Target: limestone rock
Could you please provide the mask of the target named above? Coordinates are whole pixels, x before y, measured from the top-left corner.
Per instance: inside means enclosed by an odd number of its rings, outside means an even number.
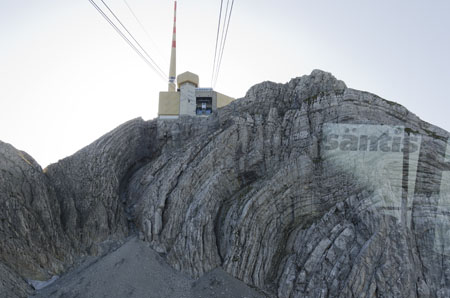
[[[135,119],[124,124],[73,155],[49,167],[44,175],[32,159],[2,144],[2,178],[11,182],[1,189],[1,204],[11,203],[0,214],[21,224],[11,231],[2,223],[2,241],[11,235],[19,235],[13,244],[2,242],[0,260],[21,277],[57,271],[59,264],[66,265],[82,255],[108,253],[108,244],[137,233],[174,268],[202,282],[213,269],[220,268],[237,279],[274,297],[446,297],[450,292],[450,158],[449,133],[422,121],[403,107],[366,92],[351,89],[328,73],[316,70],[309,75],[294,79],[285,85],[266,82],[252,87],[245,96],[206,118],[188,117],[168,121]],[[24,257],[13,254],[15,245],[24,253]],[[65,253],[60,253],[62,247],[68,247]],[[30,235],[40,235],[36,240]]]
[[[17,298],[25,297],[30,294],[31,294],[33,290],[19,274],[12,270],[7,266],[0,262],[0,297]]]
[[[67,253],[68,249],[67,242],[61,229],[59,205],[54,191],[39,165],[27,154],[6,143],[0,142],[0,263],[4,263],[11,270],[29,279],[44,279],[50,277],[52,272],[60,272],[64,267],[64,263],[70,260]]]
[[[53,185],[59,200],[63,230],[70,240],[72,246],[78,254],[88,253],[93,254],[99,253],[97,244],[107,239],[121,239],[128,234],[128,223],[120,196],[121,188],[126,186],[129,171],[143,163],[150,155],[152,148],[151,140],[156,131],[154,124],[145,122],[141,119],[134,119],[122,125],[73,155],[49,166],[46,170],[46,175]]]
[[[167,255],[168,261],[176,268],[197,277],[219,266],[235,277],[251,285],[276,293],[280,297],[371,297],[375,295],[393,297],[416,297],[419,290],[434,297],[445,294],[449,285],[444,277],[448,268],[437,260],[446,260],[446,255],[436,251],[436,225],[441,225],[435,217],[444,215],[447,209],[433,210],[439,208],[436,197],[429,199],[426,183],[439,183],[428,172],[443,165],[432,161],[432,155],[445,155],[447,132],[426,124],[402,107],[365,92],[349,89],[329,73],[314,71],[311,75],[295,79],[285,85],[267,82],[251,88],[246,97],[229,105],[207,120],[188,118],[158,124],[158,137],[167,141],[160,154],[134,174],[128,186],[127,203],[140,230],[155,249]],[[366,147],[367,153],[331,156],[326,149],[326,130],[346,129],[349,125],[363,133],[375,133],[375,137],[381,140],[376,149]],[[404,182],[410,186],[407,194],[401,192],[406,186],[401,184],[407,140],[413,145],[421,145],[417,138],[430,144],[409,154],[410,174]],[[388,154],[383,129],[400,137],[388,136],[393,143]],[[346,167],[354,163],[360,163],[354,170]],[[402,150],[394,148],[396,142],[401,142]],[[391,159],[393,164],[380,164]],[[444,217],[443,224],[449,221]]]

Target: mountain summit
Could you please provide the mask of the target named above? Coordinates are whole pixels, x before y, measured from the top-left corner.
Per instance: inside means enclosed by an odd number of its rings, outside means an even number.
[[[449,133],[423,121],[403,107],[372,94],[348,88],[329,73],[315,69],[310,75],[294,79],[286,84],[262,83],[251,88],[246,95],[204,118],[186,116],[175,120],[130,120],[74,154],[43,170],[29,155],[5,143],[0,143],[0,297],[83,297],[104,295],[111,297],[315,297],[450,297],[450,166],[448,152]],[[52,284],[38,291],[30,287],[40,288],[38,281],[50,280],[53,276],[62,276]]]

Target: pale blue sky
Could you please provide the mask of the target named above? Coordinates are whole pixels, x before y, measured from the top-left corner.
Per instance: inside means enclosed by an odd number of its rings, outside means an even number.
[[[283,83],[294,77],[309,74],[315,67],[331,72],[350,87],[371,92],[403,105],[426,121],[450,130],[450,103],[447,99],[447,89],[450,84],[450,1],[439,0],[431,1],[380,1],[344,0],[340,1],[264,0],[236,0],[217,91],[241,98],[252,85],[267,80]],[[0,0],[0,139],[30,153],[43,167],[73,153],[123,122],[138,116],[148,119],[156,117],[159,91],[167,89],[166,84],[129,48],[86,0]],[[188,70],[199,74],[202,87],[210,85],[219,0],[178,0],[178,73]],[[151,35],[154,42],[149,41],[132,17],[122,0],[105,0],[121,18],[164,70],[168,72],[173,0],[127,0]]]

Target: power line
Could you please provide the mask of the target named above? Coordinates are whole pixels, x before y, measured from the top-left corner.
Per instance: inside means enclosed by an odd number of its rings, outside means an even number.
[[[139,51],[136,47],[111,20],[104,12],[93,0],[89,0],[89,1],[93,6],[102,16],[113,28],[123,39],[147,64],[150,67],[166,82],[166,78],[162,76],[161,75],[150,61]]]
[[[167,77],[167,75],[165,73],[151,57],[147,52],[141,45],[134,37],[130,32],[120,20],[114,13],[110,8],[105,2],[104,0],[100,0],[119,23],[125,30],[134,41],[145,54],[156,67],[161,73],[163,76]]]
[[[137,16],[131,7],[127,0],[124,0],[124,2],[132,15],[143,31],[146,35],[149,41],[154,45],[156,50],[160,57],[162,57],[162,55],[156,43],[151,36],[143,24]]]
[[[217,50],[219,36],[221,23],[222,12],[223,4],[223,0],[221,0],[218,25],[216,38],[215,49],[213,65],[213,68],[211,78],[211,86],[212,88],[214,77],[216,64]]]
[[[222,48],[220,52],[220,56],[218,64],[218,68],[216,78],[214,84],[215,85],[216,85],[219,75],[222,62],[223,55],[227,38],[230,24],[231,17],[234,5],[234,0],[232,0],[232,3],[228,18],[228,22],[226,28],[225,36],[224,41],[222,45]]]
[[[228,33],[231,18],[234,5],[234,0],[232,0],[231,8],[228,14],[228,4],[227,2],[227,7],[222,34],[222,38],[220,51],[217,67],[216,74],[213,86],[215,86],[217,82],[219,76],[222,60]]]
[[[216,62],[216,71],[214,74],[213,86],[211,87],[215,87],[216,78],[218,69],[218,63],[220,58],[222,46],[224,41],[224,34],[227,22],[229,5],[230,0],[227,0],[227,3],[225,11],[223,24],[221,28],[221,35],[220,39],[219,52],[218,59]]]

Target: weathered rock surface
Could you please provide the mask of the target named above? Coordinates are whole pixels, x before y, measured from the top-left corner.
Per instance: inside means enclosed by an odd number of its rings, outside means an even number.
[[[32,226],[43,217],[55,219],[42,225],[41,240],[32,245],[25,240],[32,232],[28,229],[19,229],[21,242],[15,243],[31,261],[40,249],[48,258],[32,266],[19,263],[7,244],[2,244],[2,262],[26,279],[45,269],[50,276],[59,270],[56,259],[66,265],[80,255],[105,253],[108,241],[123,239],[136,232],[174,268],[194,278],[204,278],[206,273],[219,267],[235,278],[277,297],[447,297],[450,293],[450,194],[450,167],[447,141],[450,135],[445,131],[424,122],[401,106],[372,94],[351,89],[328,73],[316,70],[311,75],[293,79],[288,84],[263,83],[251,88],[245,97],[227,106],[208,118],[186,117],[170,121],[155,120],[147,122],[137,119],[126,123],[75,154],[49,167],[44,174],[39,170],[35,176],[15,169],[17,163],[22,167],[30,164],[19,158],[2,166],[2,177],[13,174],[9,188],[1,189],[1,203],[19,200],[8,193],[20,189],[25,176],[34,187],[45,191],[29,193],[23,191],[24,202],[19,204],[19,210],[30,210],[36,193],[49,206],[23,222]],[[58,247],[68,246],[65,254],[58,254]],[[16,210],[8,205],[1,212]],[[56,242],[56,248],[47,245]]]
[[[10,270],[29,280],[46,280],[66,269],[77,257],[88,254],[96,255],[110,249],[107,241],[122,239],[128,234],[128,224],[119,195],[120,191],[120,180],[125,179],[128,171],[148,156],[149,142],[154,125],[145,122],[141,119],[135,119],[126,123],[75,154],[45,169],[45,173],[37,163],[27,154],[5,143],[0,143],[0,231],[1,235],[0,260]],[[0,280],[7,280],[7,276],[0,275]]]
[[[135,119],[124,124],[73,155],[49,166],[46,170],[46,176],[50,179],[58,197],[61,210],[62,226],[65,233],[71,242],[71,246],[79,253],[86,253],[97,254],[98,244],[106,239],[123,239],[128,233],[128,224],[120,196],[121,182],[126,183],[128,173],[134,168],[145,162],[151,155],[154,146],[151,141],[156,133],[156,127],[154,123],[147,123],[140,119]]]
[[[0,263],[0,297],[16,298],[25,297],[33,291],[33,290],[21,276],[2,263]]]
[[[68,261],[66,252],[68,248],[61,226],[59,208],[55,193],[47,178],[43,173],[40,166],[30,156],[6,143],[0,142],[0,262],[13,269],[19,274],[31,279],[44,279],[50,277],[49,272],[60,272],[63,268],[63,264]],[[5,267],[3,270],[10,270]]]
[[[430,177],[415,183],[414,176],[406,177],[406,183],[417,187],[409,190],[410,196],[400,195],[393,206],[376,205],[381,190],[396,193],[403,186],[382,172],[374,174],[378,184],[368,184],[326,156],[323,128],[327,124],[349,124],[377,130],[379,126],[402,127],[402,151],[407,151],[406,140],[417,134],[425,142],[439,142],[422,148],[421,155],[431,156],[420,160],[416,176],[429,175],[419,167],[427,167],[435,155],[442,155],[448,133],[424,123],[404,108],[371,94],[350,89],[327,73],[315,71],[312,75],[293,80],[285,85],[264,83],[250,89],[245,98],[226,107],[207,120],[183,119],[179,121],[158,123],[158,138],[168,140],[160,155],[135,173],[128,186],[128,204],[144,237],[155,249],[166,254],[169,262],[176,268],[197,277],[219,266],[235,277],[257,287],[271,291],[281,297],[370,297],[374,295],[392,297],[438,296],[447,292],[446,266],[438,263],[446,260],[447,256],[434,250],[436,219],[439,205],[432,203],[428,192],[423,200],[418,196],[428,183],[439,183]],[[409,214],[409,221],[400,220],[401,216],[385,212],[383,208]],[[398,153],[392,153],[403,165],[404,159],[399,147]],[[355,157],[343,155],[345,163],[353,163]],[[381,140],[378,151],[385,151]],[[403,180],[401,168],[397,180]],[[386,189],[382,183],[392,183]],[[442,166],[435,162],[436,170]]]

